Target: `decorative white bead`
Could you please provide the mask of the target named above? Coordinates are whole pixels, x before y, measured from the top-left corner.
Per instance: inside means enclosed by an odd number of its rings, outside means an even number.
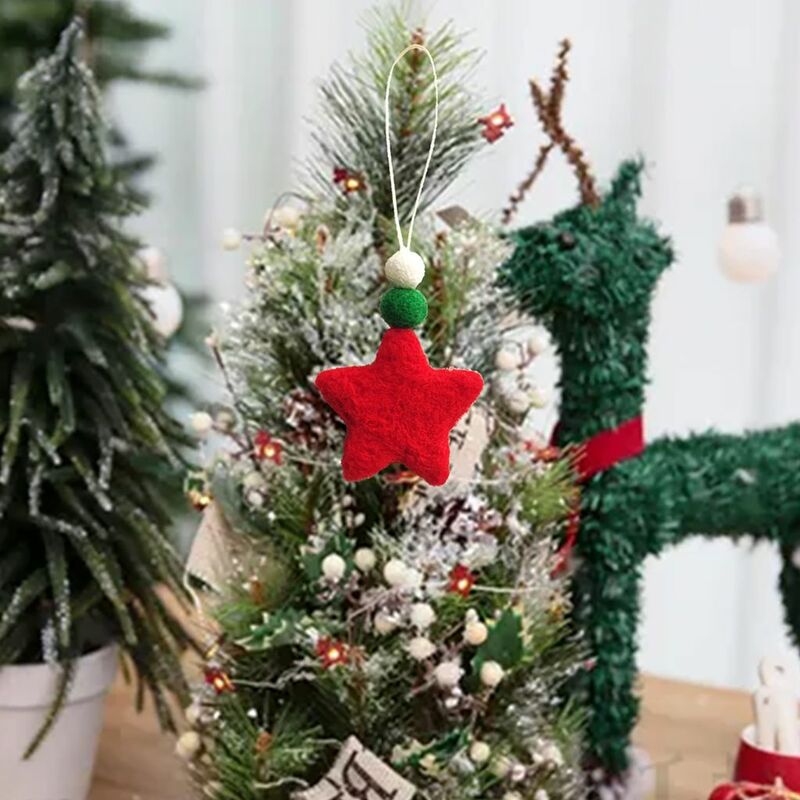
[[[376,563],[376,557],[375,553],[372,549],[364,547],[356,550],[354,556],[354,560],[357,568],[364,573],[371,571],[374,567]]]
[[[385,277],[391,284],[403,288],[416,288],[424,278],[425,266],[422,258],[416,253],[405,247],[402,247],[388,259],[384,268]]]
[[[507,349],[500,349],[495,356],[495,366],[502,371],[509,371],[516,370],[520,365],[520,359],[518,354],[511,350]]]
[[[331,581],[338,582],[344,576],[346,568],[346,561],[339,555],[334,553],[328,555],[322,560],[321,569],[324,576]]]
[[[428,603],[416,603],[411,606],[409,618],[412,625],[417,629],[422,630],[426,629],[432,625],[436,618],[435,610]]]
[[[486,742],[478,741],[474,741],[470,747],[469,752],[469,756],[472,761],[478,764],[486,763],[491,755],[491,748]]]
[[[503,679],[505,673],[501,665],[495,661],[485,661],[481,667],[480,672],[480,679],[482,684],[490,688],[496,687]]]
[[[540,355],[547,350],[549,343],[547,336],[543,333],[537,331],[528,338],[526,344],[526,348],[530,356],[535,357]]]
[[[434,677],[437,683],[441,688],[450,689],[458,685],[462,675],[463,671],[458,661],[446,661],[438,664],[434,671]]]
[[[242,239],[241,232],[234,228],[226,228],[222,234],[222,249],[231,251],[236,250],[240,247]]]
[[[403,562],[397,559],[390,559],[385,565],[383,571],[384,578],[389,585],[393,587],[399,587],[405,585],[408,580],[408,568]]]
[[[421,661],[431,657],[436,651],[436,646],[426,637],[419,636],[411,639],[408,644],[408,651],[412,658],[416,660]]]
[[[512,413],[519,414],[523,414],[528,411],[531,405],[530,399],[527,393],[521,390],[516,390],[505,396],[504,400],[507,407]]]
[[[199,751],[202,745],[201,739],[198,733],[194,731],[187,731],[180,736],[177,741],[175,747],[176,754],[181,758],[188,761],[192,759]]]
[[[538,409],[546,407],[549,402],[549,395],[547,391],[539,387],[534,387],[529,392],[529,397],[530,405]]]
[[[488,632],[488,627],[482,622],[478,621],[474,621],[467,624],[464,631],[464,638],[467,643],[473,646],[478,646],[487,640]]]
[[[379,612],[375,615],[373,623],[376,631],[379,635],[387,635],[395,630],[398,626],[398,620],[385,612]]]
[[[200,435],[206,435],[213,427],[214,421],[209,413],[202,411],[193,412],[190,418],[190,425],[195,432]]]
[[[293,231],[298,228],[302,218],[302,212],[298,209],[292,206],[281,206],[267,213],[265,220],[269,220],[273,226],[281,228],[288,231]]]

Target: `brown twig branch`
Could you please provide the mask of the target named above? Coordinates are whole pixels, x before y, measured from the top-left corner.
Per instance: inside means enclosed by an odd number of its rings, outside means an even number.
[[[547,92],[534,78],[529,82],[532,101],[538,118],[549,141],[540,147],[534,166],[510,196],[508,204],[502,213],[502,222],[507,225],[512,221],[520,205],[542,171],[549,155],[554,147],[559,147],[572,167],[578,179],[582,203],[594,207],[600,204],[600,198],[591,169],[583,151],[564,128],[561,116],[566,84],[569,78],[567,61],[571,46],[570,40],[566,39],[561,42]]]

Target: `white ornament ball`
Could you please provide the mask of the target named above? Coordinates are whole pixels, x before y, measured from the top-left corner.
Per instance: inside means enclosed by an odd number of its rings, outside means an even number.
[[[399,623],[396,618],[384,612],[378,612],[375,616],[373,622],[375,630],[379,635],[387,635],[397,629]]]
[[[527,771],[524,765],[519,763],[515,763],[512,767],[509,774],[509,779],[514,783],[518,783],[522,781],[526,778]]]
[[[491,753],[491,748],[487,743],[480,741],[474,741],[470,747],[469,752],[469,756],[472,761],[477,764],[482,764],[489,760]]]
[[[260,489],[252,488],[245,491],[245,499],[249,506],[256,509],[262,508],[266,502],[266,498]]]
[[[502,755],[493,759],[490,768],[492,774],[501,779],[505,778],[509,773],[513,765],[511,760],[508,756]]]
[[[423,630],[429,628],[436,619],[436,615],[434,609],[427,603],[416,603],[411,606],[409,618],[412,625],[419,630]]]
[[[407,568],[406,577],[403,586],[409,589],[418,589],[421,587],[423,580],[423,573],[415,568]]]
[[[197,411],[192,414],[190,418],[190,424],[195,433],[201,436],[204,436],[210,432],[214,425],[214,421],[211,415],[203,411]]]
[[[180,736],[177,741],[175,747],[176,754],[181,758],[188,761],[194,758],[200,750],[202,746],[202,742],[198,733],[194,731],[187,731]]]
[[[400,587],[405,585],[408,580],[408,569],[406,565],[398,559],[390,559],[385,565],[383,571],[384,578],[389,585],[393,587]]]
[[[531,406],[538,409],[546,407],[549,402],[549,395],[547,391],[539,387],[535,387],[530,390],[528,395]]]
[[[466,624],[464,632],[464,639],[469,645],[478,646],[485,642],[488,636],[488,628],[482,621],[473,621]]]
[[[375,567],[376,561],[376,554],[372,549],[364,547],[356,550],[354,556],[354,561],[357,568],[363,573],[369,572]]]
[[[415,289],[422,281],[425,273],[424,261],[418,254],[405,247],[401,247],[399,251],[393,254],[387,261],[384,268],[384,274],[387,280],[396,287]]]
[[[183,319],[183,302],[179,293],[172,283],[155,283],[143,287],[140,293],[145,302],[149,305],[153,315],[153,326],[162,337],[169,338],[178,330]]]
[[[529,410],[531,402],[527,393],[521,390],[517,390],[512,392],[505,397],[505,403],[507,407],[512,413],[519,414],[523,414]]]
[[[451,689],[457,686],[461,678],[463,671],[458,661],[446,661],[438,664],[434,671],[434,677],[440,688],[447,689]]]
[[[548,346],[548,338],[542,332],[535,332],[527,339],[526,348],[531,357],[536,357],[545,352]]]
[[[495,356],[495,366],[502,371],[511,371],[517,369],[520,365],[520,359],[518,354],[508,349],[500,349]]]
[[[322,560],[321,567],[323,576],[329,580],[335,582],[341,580],[345,573],[346,567],[346,561],[339,555],[334,553],[328,555]]]
[[[240,247],[242,240],[242,236],[239,230],[229,227],[224,230],[222,236],[222,246],[224,250],[232,251],[236,250]]]
[[[269,219],[272,225],[289,231],[293,231],[299,227],[302,218],[302,214],[300,210],[292,206],[281,206],[267,213],[265,222]]]
[[[754,282],[764,280],[777,271],[781,255],[777,234],[767,225],[760,221],[733,223],[726,225],[719,240],[718,251],[721,269],[732,280],[740,282]]]
[[[419,636],[411,639],[408,644],[408,651],[413,659],[420,661],[430,658],[436,651],[436,646],[426,637]]]
[[[496,687],[503,679],[505,673],[501,665],[495,661],[487,661],[482,664],[480,671],[480,679],[482,684],[490,688]]]

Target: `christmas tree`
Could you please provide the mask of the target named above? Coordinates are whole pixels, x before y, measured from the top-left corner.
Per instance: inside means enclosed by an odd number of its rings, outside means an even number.
[[[497,272],[510,250],[490,225],[452,207],[438,220],[430,207],[482,143],[478,103],[468,89],[474,58],[450,24],[432,32],[409,26],[400,13],[382,11],[372,19],[366,56],[335,70],[321,92],[325,127],[317,128],[318,157],[308,173],[310,189],[302,206],[276,208],[252,243],[246,296],[211,342],[233,400],[231,409],[217,409],[212,427],[228,444],[190,483],[190,497],[205,512],[191,567],[209,586],[214,624],[204,667],[205,681],[186,713],[190,728],[178,741],[203,797],[217,800],[311,797],[322,776],[347,783],[354,768],[374,791],[406,797],[413,787],[428,798],[556,798],[581,796],[580,739],[582,713],[562,695],[565,682],[583,667],[582,647],[569,628],[566,580],[553,544],[575,499],[570,461],[525,430],[527,411],[539,396],[529,384],[525,369],[542,344],[527,321],[509,316],[511,298],[497,286]],[[314,388],[314,377],[327,367],[370,362],[385,326],[377,313],[385,258],[396,250],[385,160],[383,93],[391,62],[410,43],[423,43],[433,52],[440,78],[439,135],[415,242],[427,265],[428,316],[420,337],[433,366],[480,369],[488,387],[453,439],[454,470],[446,486],[434,490],[399,465],[356,485],[343,482],[340,465],[344,428]],[[390,94],[391,130],[401,210],[412,206],[430,139],[434,104],[430,70],[423,54],[411,51],[397,68]]]
[[[118,641],[152,695],[163,724],[171,723],[166,693],[184,694],[178,652],[188,639],[155,590],[157,583],[178,590],[181,572],[164,532],[169,520],[160,495],[159,468],[177,462],[175,451],[182,441],[178,426],[163,412],[165,390],[157,371],[162,346],[137,291],[145,283],[134,257],[139,244],[122,231],[120,222],[138,208],[105,155],[106,130],[101,118],[98,91],[90,72],[80,59],[81,23],[71,23],[53,55],[40,61],[19,83],[20,110],[11,143],[0,160],[0,366],[3,387],[0,455],[0,664],[43,660],[63,666],[51,722],[67,690],[75,657],[110,641]]]

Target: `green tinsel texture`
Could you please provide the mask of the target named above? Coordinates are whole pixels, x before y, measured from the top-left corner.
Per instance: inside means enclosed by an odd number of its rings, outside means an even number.
[[[664,437],[650,444],[642,454],[594,477],[583,487],[578,567],[573,590],[576,612],[597,662],[584,680],[591,708],[589,735],[593,757],[610,775],[622,774],[628,765],[627,750],[640,707],[634,689],[637,672],[635,656],[641,592],[640,580],[644,559],[696,534],[775,541],[785,559],[780,581],[788,625],[795,641],[800,643],[800,570],[791,560],[800,543],[800,485],[795,477],[800,459],[800,425],[794,425],[736,436],[710,432],[681,439]],[[624,162],[598,209],[580,205],[556,215],[552,220],[513,233],[517,249],[505,268],[504,282],[515,291],[523,308],[550,327],[562,365],[560,442],[578,444],[602,430],[611,429],[642,413],[647,363],[647,342],[653,291],[662,272],[672,263],[672,247],[651,222],[638,216],[635,202],[640,194],[641,162]]]
[[[419,290],[394,287],[384,293],[380,301],[380,312],[383,319],[392,328],[413,328],[421,325],[427,317],[428,305],[424,295]]]

